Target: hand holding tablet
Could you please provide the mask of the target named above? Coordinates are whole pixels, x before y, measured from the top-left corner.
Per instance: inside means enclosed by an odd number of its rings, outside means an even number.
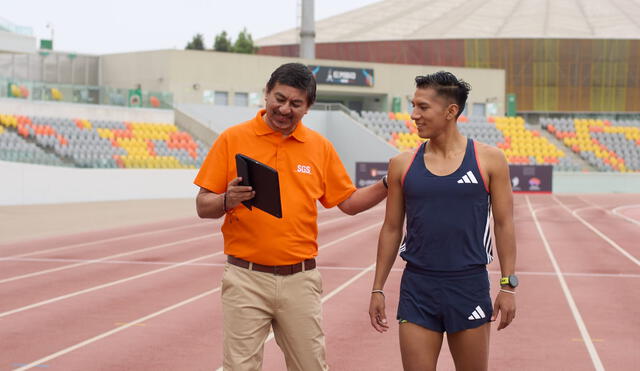
[[[250,210],[255,207],[272,215],[278,218],[282,218],[282,214],[280,193],[279,180],[277,171],[271,167],[245,155],[239,153],[235,156],[237,172],[237,176],[242,178],[241,185],[247,185],[252,187],[255,192],[255,197],[241,203]]]

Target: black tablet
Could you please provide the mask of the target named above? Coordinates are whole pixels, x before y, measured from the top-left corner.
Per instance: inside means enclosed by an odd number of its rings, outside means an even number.
[[[250,210],[254,207],[258,208],[278,218],[282,218],[281,199],[280,194],[279,179],[277,171],[271,167],[245,155],[238,153],[235,157],[238,177],[242,177],[241,185],[247,185],[252,187],[255,192],[255,198],[242,202]]]

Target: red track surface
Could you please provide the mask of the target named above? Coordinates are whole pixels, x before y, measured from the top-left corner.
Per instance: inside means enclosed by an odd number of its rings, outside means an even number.
[[[24,369],[75,370],[213,370],[221,366],[221,314],[219,288],[224,259],[218,221],[180,220],[2,245],[0,249],[0,370]],[[577,196],[517,195],[515,209],[519,273],[522,284],[518,291],[518,316],[512,325],[499,333],[492,329],[491,370],[640,370],[640,313],[639,309],[640,195]],[[335,209],[320,213],[319,262],[324,288],[324,318],[330,367],[335,370],[401,370],[396,323],[387,334],[378,334],[370,327],[367,312],[378,233],[385,209],[379,207],[357,216],[348,218]],[[400,258],[386,285],[388,316],[394,318],[402,264]],[[265,348],[264,370],[285,370],[284,362],[275,341],[269,340]],[[439,370],[454,370],[446,344],[440,357]],[[494,262],[489,268],[496,283],[499,267]]]

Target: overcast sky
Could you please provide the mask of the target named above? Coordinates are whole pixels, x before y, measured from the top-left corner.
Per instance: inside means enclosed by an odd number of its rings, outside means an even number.
[[[16,25],[32,27],[36,38],[50,38],[51,30],[45,26],[52,23],[54,32],[54,49],[65,51],[93,54],[103,54],[143,50],[183,48],[195,33],[203,33],[207,48],[212,48],[214,36],[224,29],[234,39],[245,26],[255,39],[296,27],[298,0],[256,0],[252,1],[232,0],[182,0],[178,1],[146,0],[0,0],[0,16]],[[315,19],[321,19],[376,2],[376,0],[315,0]]]

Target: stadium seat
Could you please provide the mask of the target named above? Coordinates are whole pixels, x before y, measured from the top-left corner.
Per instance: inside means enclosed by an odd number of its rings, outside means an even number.
[[[24,141],[32,141],[35,148],[46,149],[52,153],[38,152],[37,156],[29,152],[13,152],[5,154],[4,159],[22,157],[24,161],[59,164],[63,164],[65,159],[69,160],[79,167],[118,168],[195,168],[200,166],[208,149],[201,141],[195,139],[188,133],[181,131],[173,124],[142,122],[126,122],[44,117],[8,115],[0,114],[0,127],[5,133],[8,129],[17,137],[22,137]],[[163,161],[156,161],[159,151],[163,157]],[[0,146],[0,152],[5,152],[5,146]]]
[[[600,171],[635,172],[640,171],[640,164],[638,159],[640,155],[640,122],[633,120],[609,121],[609,120],[576,118],[571,120],[555,120],[545,119],[541,120],[542,126],[563,142],[565,146],[573,151]]]

